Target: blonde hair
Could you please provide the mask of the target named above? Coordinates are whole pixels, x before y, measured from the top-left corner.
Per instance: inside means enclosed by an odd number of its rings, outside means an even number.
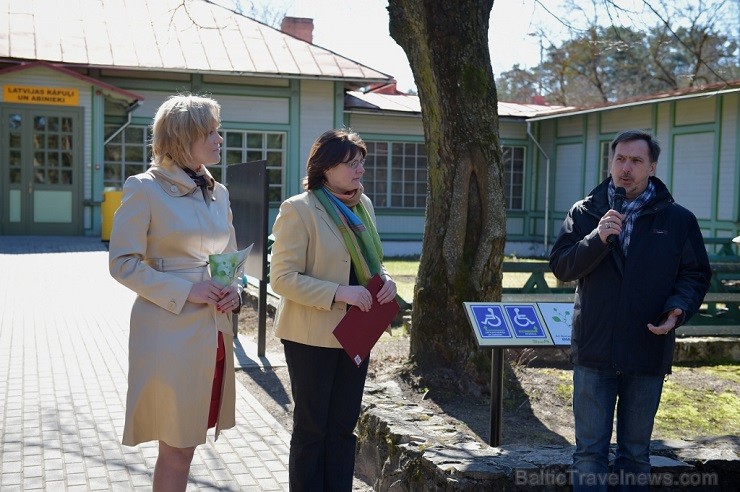
[[[153,165],[163,165],[169,161],[183,168],[193,161],[190,151],[192,143],[201,139],[205,139],[211,131],[219,127],[220,123],[220,104],[212,98],[202,96],[177,94],[169,97],[158,109],[153,121],[151,143],[153,159]]]

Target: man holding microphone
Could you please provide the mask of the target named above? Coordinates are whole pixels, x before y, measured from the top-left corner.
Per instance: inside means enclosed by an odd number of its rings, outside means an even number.
[[[610,176],[570,209],[550,253],[550,267],[557,278],[563,281],[577,281],[572,329],[571,360],[574,365],[574,389],[573,402],[576,442],[572,477],[574,490],[607,490],[607,484],[626,486],[632,490],[648,488],[650,439],[665,376],[671,371],[676,329],[697,312],[709,287],[711,271],[702,236],[695,215],[675,202],[664,183],[655,176],[660,150],[658,142],[647,132],[630,129],[619,134],[610,144]],[[617,421],[617,447],[612,476],[608,475],[608,459],[615,409]]]

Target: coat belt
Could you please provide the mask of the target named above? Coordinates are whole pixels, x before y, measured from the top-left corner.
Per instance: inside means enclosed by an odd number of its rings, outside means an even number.
[[[143,260],[144,263],[158,271],[163,272],[177,270],[183,270],[195,268],[206,267],[209,263],[204,260],[197,260],[186,258],[151,258]]]

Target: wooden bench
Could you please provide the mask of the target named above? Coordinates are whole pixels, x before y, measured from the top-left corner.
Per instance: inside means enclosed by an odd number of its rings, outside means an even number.
[[[724,262],[728,261],[732,262],[736,262],[740,261],[740,255],[738,252],[739,245],[733,242],[732,238],[704,238],[704,242],[707,247],[708,254],[711,262]]]

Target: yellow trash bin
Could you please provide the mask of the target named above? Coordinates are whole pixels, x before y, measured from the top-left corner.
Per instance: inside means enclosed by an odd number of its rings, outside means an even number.
[[[101,205],[101,237],[102,241],[109,241],[112,230],[114,215],[122,200],[122,191],[112,190],[103,192],[103,201]]]

